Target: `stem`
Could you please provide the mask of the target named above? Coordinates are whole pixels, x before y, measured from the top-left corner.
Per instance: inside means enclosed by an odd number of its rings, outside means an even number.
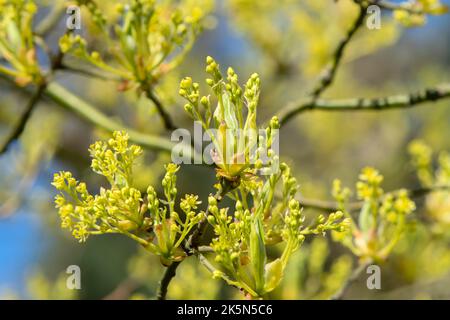
[[[442,99],[450,98],[450,83],[443,83],[432,87],[420,90],[418,92],[384,97],[370,98],[329,99],[320,99],[308,98],[293,102],[285,106],[278,114],[279,120],[281,125],[285,124],[295,116],[301,113],[314,110],[329,111],[379,111],[406,108],[414,107],[427,102],[435,102]]]
[[[53,82],[48,84],[43,93],[47,97],[49,98],[58,105],[78,115],[82,118],[93,124],[110,132],[118,130],[124,130],[128,132],[131,141],[147,149],[157,150],[171,153],[174,146],[180,143],[176,144],[167,138],[141,133],[133,129],[128,128],[117,122],[111,119],[96,109],[96,108],[72,93],[56,82]],[[196,150],[187,143],[183,143],[181,151],[191,155],[191,159],[196,158]],[[15,83],[11,78],[0,75],[1,78],[6,80],[11,83]],[[25,90],[25,88],[19,87],[20,89]]]
[[[312,97],[317,98],[331,85],[334,79],[338,69],[344,53],[346,47],[350,42],[357,31],[363,24],[366,13],[366,6],[359,4],[359,12],[357,17],[355,21],[351,27],[347,32],[346,36],[341,40],[333,55],[333,59],[331,65],[323,72],[319,82],[314,89],[311,94]]]
[[[176,271],[181,262],[182,261],[177,261],[179,262],[174,262],[169,266],[167,268],[164,273],[163,277],[160,282],[157,294],[157,300],[165,300],[167,295],[168,287],[171,281],[175,276],[176,275]]]
[[[372,260],[368,260],[368,261],[359,264],[359,266],[354,270],[350,276],[346,281],[338,292],[331,297],[331,300],[342,300],[350,286],[358,279],[361,274],[372,262]]]
[[[125,231],[121,230],[120,232],[134,240],[145,247],[147,247],[149,244],[149,242],[137,236],[132,233]]]
[[[3,145],[0,149],[0,155],[6,152],[10,146],[14,141],[18,139],[24,130],[27,123],[31,116],[32,112],[39,101],[45,89],[46,85],[44,82],[43,84],[39,85],[36,91],[31,98],[26,106],[25,111],[21,116],[18,122],[13,130]]]
[[[234,287],[239,290],[244,290],[254,297],[258,297],[259,295],[246,284],[242,282],[238,282],[234,281],[222,272],[221,272],[215,268],[205,256],[198,252],[196,252],[196,255],[199,260],[200,263],[212,274],[213,274],[218,271],[220,272],[220,277],[229,285]]]
[[[161,151],[170,152],[175,144],[168,139],[138,132],[130,128],[127,128],[104,115],[94,107],[78,97],[57,83],[54,82],[49,84],[45,91],[45,95],[62,107],[74,112],[86,120],[108,131],[112,132],[116,130],[124,130],[128,132],[131,141],[147,148]],[[184,148],[183,152],[190,152],[192,155],[194,151],[187,143]]]
[[[168,130],[174,130],[178,128],[174,125],[173,121],[170,116],[166,111],[164,107],[159,99],[153,91],[150,85],[145,84],[142,88],[146,94],[147,98],[151,100],[155,106],[159,114],[163,121],[164,125],[164,127]]]
[[[195,253],[198,247],[199,241],[203,234],[206,228],[208,221],[207,223],[208,208],[205,215],[200,222],[195,230],[185,245],[187,254],[191,255]],[[182,261],[174,262],[167,268],[162,279],[158,290],[157,297],[158,300],[165,300],[167,292],[168,287],[171,281],[174,278],[177,268]],[[220,202],[225,194],[231,190],[227,187],[227,183],[223,188],[218,191],[214,197],[215,197],[218,202]]]
[[[195,250],[199,246],[199,242],[205,231],[208,224],[207,216],[209,215],[209,208],[205,211],[205,215],[199,223],[187,242],[186,247],[189,251]],[[218,201],[216,202],[220,202],[226,194],[230,191],[232,187],[227,183],[214,195],[214,198]],[[188,254],[192,254],[192,252],[188,252]]]
[[[114,74],[108,73],[102,73],[98,71],[90,70],[82,67],[76,66],[71,66],[65,63],[64,62],[59,69],[61,71],[66,71],[88,77],[92,77],[100,79],[106,81],[120,81],[121,79],[120,77]]]
[[[322,211],[337,211],[342,209],[338,203],[334,201],[321,200],[313,199],[301,198],[297,198],[302,207],[314,209]],[[438,185],[434,186],[407,190],[408,195],[412,198],[418,198],[424,196],[433,192],[442,191],[450,191],[450,185]],[[363,201],[355,201],[347,204],[346,206],[349,211],[353,211],[361,209],[361,208],[364,203]],[[395,193],[402,189],[394,190],[386,193],[385,196]],[[277,195],[277,199],[281,196]]]

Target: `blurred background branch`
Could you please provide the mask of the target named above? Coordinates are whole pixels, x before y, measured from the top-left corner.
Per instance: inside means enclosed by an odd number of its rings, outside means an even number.
[[[402,108],[408,108],[420,105],[429,102],[433,102],[450,97],[450,83],[444,83],[414,93],[376,98],[361,98],[339,99],[317,99],[312,98],[302,99],[299,101],[290,103],[280,110],[279,115],[280,123],[285,124],[291,120],[295,116],[303,112],[316,110],[327,111],[366,111],[364,110],[381,111]]]

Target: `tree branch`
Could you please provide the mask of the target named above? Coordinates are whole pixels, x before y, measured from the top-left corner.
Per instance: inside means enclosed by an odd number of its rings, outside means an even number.
[[[192,254],[191,250],[197,250],[200,241],[205,231],[208,224],[207,218],[209,214],[209,207],[208,207],[203,218],[199,223],[194,231],[189,238],[186,245],[186,249],[188,250],[187,254]],[[232,188],[230,183],[226,183],[213,197],[218,201],[216,202],[220,202],[223,198]]]
[[[108,117],[87,102],[72,93],[56,82],[52,82],[47,85],[43,93],[43,95],[63,108],[73,112],[85,120],[93,124],[110,132],[118,130],[124,130],[128,132],[131,141],[142,146],[142,147],[153,150],[158,150],[171,153],[175,143],[166,138],[148,134],[141,133],[133,129],[124,126]],[[195,150],[187,143],[179,149],[185,154],[190,153],[192,158],[195,156]],[[0,75],[0,77],[12,83],[15,82],[11,79]],[[25,88],[19,87],[19,89],[26,90]]]
[[[303,208],[319,210],[319,211],[332,212],[338,211],[339,209],[337,202],[333,201],[314,199],[305,198],[301,197],[297,197],[297,199]],[[359,202],[354,202],[356,203],[351,203],[346,206],[348,206],[350,211],[352,211],[358,208],[360,208],[360,206]]]
[[[168,267],[166,269],[162,279],[160,280],[157,296],[157,300],[165,300],[167,295],[168,287],[172,279],[175,277],[177,268],[181,264],[181,260],[176,262],[172,262],[172,264]]]
[[[10,146],[14,141],[18,139],[24,130],[27,123],[31,116],[32,112],[39,101],[46,87],[46,83],[42,83],[42,84],[38,86],[36,92],[32,96],[27,105],[24,112],[21,116],[18,122],[15,126],[13,130],[0,149],[0,155],[6,152]]]
[[[278,115],[280,124],[285,124],[295,116],[301,113],[314,110],[331,111],[362,111],[366,110],[377,111],[404,108],[408,108],[422,104],[426,102],[433,102],[450,97],[450,83],[444,83],[413,93],[375,98],[361,98],[339,99],[322,99],[306,98],[289,104],[280,111]]]
[[[117,130],[124,130],[128,132],[131,141],[149,149],[171,152],[174,145],[174,143],[168,139],[138,132],[130,128],[127,128],[109,118],[92,106],[57,83],[50,83],[45,90],[45,95],[62,107],[74,112],[86,120],[98,126],[111,132]],[[184,152],[194,152],[189,145],[186,144]]]
[[[177,129],[172,120],[169,114],[166,112],[162,103],[153,91],[149,88],[145,88],[145,94],[148,99],[152,101],[156,108],[164,123],[164,127],[168,130],[173,130]],[[120,77],[89,70],[82,68],[74,66],[70,66],[64,63],[59,69],[63,71],[67,71],[88,77],[92,77],[107,81],[121,81]]]
[[[321,211],[332,212],[340,210],[338,204],[334,201],[311,199],[301,197],[297,197],[302,207],[307,208],[319,210]],[[419,198],[425,196],[430,193],[438,191],[450,191],[450,185],[436,185],[438,186],[427,187],[415,189],[407,190],[408,195],[412,198]],[[359,201],[355,201],[347,204],[346,206],[349,211],[353,211],[361,209],[364,203],[365,202]],[[397,192],[402,189],[391,191],[386,194],[392,194]]]
[[[145,83],[140,85],[145,94],[148,99],[152,101],[156,108],[160,116],[163,121],[165,129],[168,130],[174,130],[178,128],[175,126],[171,117],[166,111],[164,107],[159,99],[156,95],[151,86],[151,85]]]
[[[319,97],[332,83],[334,79],[343,56],[346,47],[352,39],[358,30],[363,24],[366,13],[366,6],[359,4],[359,12],[357,17],[350,29],[347,32],[344,38],[340,42],[337,47],[333,55],[331,65],[324,70],[320,79],[318,83],[311,93],[310,95],[315,99]]]
[[[119,81],[122,79],[121,78],[115,75],[110,74],[106,73],[102,73],[98,71],[89,70],[85,68],[77,66],[73,66],[66,64],[68,63],[62,63],[59,69],[61,71],[65,71],[78,74],[86,77],[97,78],[106,81]]]
[[[363,271],[371,264],[372,264],[372,259],[367,261],[359,264],[357,268],[354,270],[350,276],[343,285],[338,292],[331,297],[331,300],[342,300],[350,286],[358,279]]]

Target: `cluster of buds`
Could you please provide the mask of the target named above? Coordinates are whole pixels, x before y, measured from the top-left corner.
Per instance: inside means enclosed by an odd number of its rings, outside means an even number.
[[[372,168],[364,168],[356,185],[358,198],[362,201],[361,207],[357,221],[354,220],[349,209],[347,209],[347,201],[350,195],[351,191],[347,188],[342,189],[341,184],[339,180],[335,180],[333,187],[333,193],[341,210],[334,215],[345,215],[347,223],[344,229],[339,233],[334,233],[334,238],[345,245],[357,256],[364,260],[373,260],[377,261],[386,259],[400,238],[404,230],[407,223],[406,216],[415,210],[415,204],[408,196],[408,194],[404,189],[397,192],[384,194],[381,184],[383,177],[378,171]]]
[[[142,245],[149,251],[159,256],[163,265],[168,265],[174,261],[179,261],[186,256],[181,246],[194,226],[198,224],[205,213],[196,211],[200,202],[196,195],[186,195],[180,202],[180,207],[185,216],[180,216],[175,210],[177,192],[176,181],[176,174],[179,168],[176,164],[166,164],[166,173],[162,181],[162,185],[165,197],[164,202],[159,199],[154,188],[149,186],[145,195],[132,186],[132,168],[136,158],[142,154],[141,148],[134,145],[128,146],[128,135],[123,132],[114,132],[113,137],[106,142],[100,141],[93,144],[90,148],[92,158],[92,169],[97,173],[106,177],[110,184],[110,189],[101,188],[99,194],[92,195],[88,192],[86,184],[75,179],[70,172],[64,172],[56,173],[52,184],[59,192],[55,199],[55,203],[61,219],[61,226],[72,231],[73,236],[81,242],[85,242],[89,235],[96,235],[110,233],[121,233],[133,239]]]
[[[132,184],[132,171],[135,160],[143,153],[142,148],[136,145],[128,146],[129,135],[125,132],[117,131],[113,133],[113,137],[106,142],[102,141],[98,141],[90,146],[89,151],[92,158],[91,167],[93,171],[107,178],[110,184],[119,186],[130,185]]]
[[[361,180],[357,182],[357,188],[358,198],[368,201],[379,198],[383,193],[383,191],[380,186],[383,180],[383,176],[380,175],[378,171],[370,167],[364,168],[359,176],[359,180]]]
[[[447,232],[450,221],[450,192],[447,190],[450,189],[450,153],[447,151],[440,152],[437,157],[437,162],[434,158],[433,150],[424,141],[416,140],[409,144],[409,152],[411,156],[411,161],[416,170],[417,177],[421,185],[426,188],[437,188],[434,192],[427,195],[426,199],[427,213],[434,223],[434,230],[439,233]],[[434,169],[435,165],[438,168]]]
[[[13,77],[18,85],[25,86],[31,83],[40,84],[44,81],[36,54],[35,41],[32,28],[33,22],[33,18],[37,11],[37,7],[33,1],[29,0],[21,0],[19,1],[11,1],[1,2],[0,19],[0,58],[6,60],[6,65],[0,64],[0,72],[8,76]]]
[[[208,56],[206,71],[210,76],[206,81],[217,103],[217,107],[213,109],[211,96],[201,96],[199,90],[200,85],[188,77],[181,81],[179,94],[188,101],[184,108],[194,120],[199,121],[214,143],[213,159],[217,167],[217,176],[223,182],[218,185],[220,189],[224,183],[231,183],[233,191],[229,195],[236,203],[233,214],[229,208],[218,208],[215,197],[209,197],[208,220],[213,227],[215,234],[211,246],[215,254],[215,262],[220,265],[220,270],[216,270],[214,276],[242,289],[245,293],[253,297],[262,297],[276,288],[283,277],[284,270],[291,256],[300,246],[307,235],[320,235],[329,230],[340,232],[348,229],[349,222],[342,212],[333,213],[326,218],[322,216],[312,226],[304,227],[304,218],[299,202],[294,198],[299,187],[288,165],[280,162],[279,157],[271,147],[274,143],[280,126],[277,118],[273,117],[261,134],[257,131],[256,114],[260,90],[260,80],[257,74],[251,75],[244,88],[239,85],[238,77],[232,68],[228,68],[226,80],[222,75],[218,63]],[[266,251],[268,245],[273,245],[283,242],[284,248],[281,256],[269,262]],[[281,197],[275,194],[281,183],[282,191]],[[244,139],[240,139],[239,130],[243,132]]]
[[[135,87],[145,92],[164,74],[178,66],[192,46],[196,38],[203,28],[205,18],[211,9],[211,5],[206,5],[202,1],[203,9],[199,5],[180,3],[176,6],[166,3],[149,0],[133,0],[128,4],[118,4],[116,10],[120,18],[109,21],[93,1],[82,1],[78,4],[86,6],[94,23],[106,37],[110,51],[103,54],[96,52],[89,52],[86,41],[74,33],[64,35],[60,40],[61,51],[70,53],[82,60],[87,62],[106,72],[118,77],[123,81],[118,89],[125,90]],[[118,41],[111,41],[110,36],[110,30],[113,30]],[[113,56],[113,61],[106,60],[105,56]]]
[[[321,216],[313,226],[304,227],[304,216],[299,203],[295,198],[298,187],[296,179],[292,176],[289,166],[281,162],[279,172],[267,176],[264,183],[255,184],[250,188],[241,187],[238,191],[242,194],[235,197],[236,203],[234,213],[230,215],[229,208],[218,208],[216,198],[210,197],[209,211],[211,214],[208,218],[209,223],[213,225],[215,234],[211,246],[216,255],[215,260],[222,268],[216,274],[227,281],[240,288],[252,297],[262,297],[276,288],[282,280],[284,272],[290,258],[303,242],[306,235],[321,235],[326,231],[331,230],[341,232],[346,230],[349,223],[342,212],[332,213],[326,218]],[[283,251],[279,257],[269,262],[266,251],[268,245],[272,245],[283,242],[284,247]],[[280,199],[276,199],[276,193],[280,183],[282,187],[282,194]],[[248,206],[246,191],[250,191],[252,207]]]
[[[399,5],[400,9],[393,11],[393,17],[405,26],[410,27],[420,26],[426,24],[427,15],[440,15],[444,14],[448,12],[448,8],[446,5],[442,4],[440,0],[414,0],[410,1],[405,1]]]
[[[240,86],[237,75],[232,68],[228,68],[226,79],[221,73],[219,64],[211,57],[206,58],[206,72],[211,76],[205,80],[210,89],[217,104],[216,108],[212,107],[213,103],[211,95],[201,97],[198,83],[192,81],[188,76],[181,81],[179,93],[187,102],[184,107],[187,113],[196,121],[200,122],[203,128],[213,143],[213,147],[211,151],[211,157],[217,167],[217,175],[229,181],[240,183],[242,179],[252,178],[257,171],[262,174],[270,174],[270,170],[264,170],[264,166],[276,171],[277,157],[274,147],[277,138],[278,130],[280,126],[276,117],[270,120],[268,128],[259,131],[256,122],[256,116],[260,87],[260,80],[257,74],[251,75],[244,88]]]
[[[61,193],[56,196],[55,201],[56,206],[59,210],[59,214],[61,219],[61,226],[72,231],[73,236],[81,242],[85,242],[90,234],[117,233],[126,233],[144,227],[143,211],[141,209],[141,193],[136,189],[127,186],[120,188],[105,189],[101,188],[100,193],[94,196],[88,193],[85,183],[76,181],[72,176],[70,172],[60,172],[55,175],[53,185]]]

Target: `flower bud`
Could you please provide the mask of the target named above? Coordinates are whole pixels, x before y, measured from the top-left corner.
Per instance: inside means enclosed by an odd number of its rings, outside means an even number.
[[[192,79],[190,77],[186,77],[181,81],[180,86],[180,88],[185,89],[189,89],[191,87],[192,83]]]
[[[209,196],[208,201],[209,206],[217,206],[217,201],[215,197],[211,196]]]
[[[210,215],[207,217],[208,222],[211,224],[215,224],[216,221],[214,216]]]

